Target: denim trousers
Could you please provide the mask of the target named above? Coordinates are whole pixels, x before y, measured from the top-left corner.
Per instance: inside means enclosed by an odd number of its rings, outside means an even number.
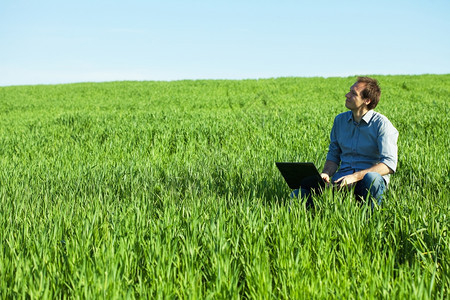
[[[384,191],[386,190],[386,186],[385,182],[383,178],[379,173],[373,172],[368,172],[364,177],[364,178],[356,183],[354,190],[355,197],[359,200],[364,201],[369,195],[369,204],[371,204],[372,208],[374,207],[373,198],[379,206],[381,205]],[[298,198],[300,192],[301,190],[301,198],[306,200],[306,206],[309,207],[313,206],[312,195],[313,193],[320,194],[323,190],[325,186],[323,183],[315,181],[316,182],[307,182],[302,185],[300,189],[293,190],[290,196],[292,198]]]

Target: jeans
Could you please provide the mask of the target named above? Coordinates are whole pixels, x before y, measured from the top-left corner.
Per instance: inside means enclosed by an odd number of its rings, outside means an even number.
[[[357,199],[363,201],[370,195],[369,200],[373,210],[374,204],[371,198],[375,199],[378,205],[381,205],[384,192],[386,188],[385,182],[383,178],[379,173],[374,172],[370,172],[365,175],[363,179],[357,182],[354,189],[354,193]],[[312,195],[313,193],[317,194],[321,193],[325,185],[321,182],[307,182],[303,183],[300,189],[293,190],[290,196],[292,198],[298,198],[299,193],[301,190],[301,196],[304,200],[306,197],[306,206],[309,207],[313,206]]]

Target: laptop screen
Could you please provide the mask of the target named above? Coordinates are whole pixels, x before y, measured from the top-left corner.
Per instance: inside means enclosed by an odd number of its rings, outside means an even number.
[[[314,164],[311,162],[276,162],[276,165],[284,178],[286,182],[291,189],[297,189],[301,186],[310,186],[318,182],[323,184],[323,180]]]

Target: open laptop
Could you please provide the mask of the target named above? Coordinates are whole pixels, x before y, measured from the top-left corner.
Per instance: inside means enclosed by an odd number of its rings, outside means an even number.
[[[310,186],[315,184],[313,183],[317,183],[320,185],[325,184],[313,162],[276,162],[276,165],[284,178],[290,189],[298,189],[301,185],[306,186]]]

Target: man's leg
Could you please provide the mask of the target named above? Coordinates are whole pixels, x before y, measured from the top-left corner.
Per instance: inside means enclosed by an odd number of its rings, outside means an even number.
[[[314,207],[312,197],[312,191],[308,189],[300,188],[301,189],[296,189],[291,192],[290,197],[291,199],[298,198],[302,199],[306,199],[306,208]],[[300,198],[299,196],[300,193]]]
[[[370,202],[373,209],[374,206],[371,198],[375,199],[378,205],[381,205],[382,201],[383,193],[386,188],[385,182],[383,178],[379,173],[374,172],[370,172],[365,175],[363,179],[356,184],[355,189],[355,196],[363,200],[367,199],[367,196],[370,195]]]
[[[317,178],[309,178],[303,181],[302,182],[301,187],[302,188],[293,190],[290,195],[290,198],[299,198],[299,193],[301,197],[301,199],[306,199],[306,206],[307,208],[312,207],[314,207],[312,197],[312,193],[319,194],[321,193],[324,186],[322,182],[317,180]]]

